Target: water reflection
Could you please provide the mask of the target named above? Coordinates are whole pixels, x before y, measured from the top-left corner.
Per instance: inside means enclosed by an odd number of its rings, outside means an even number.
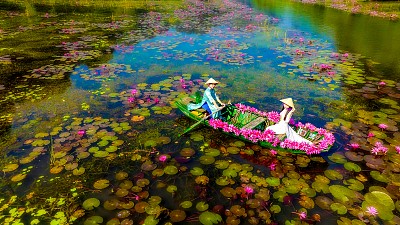
[[[254,0],[248,2],[255,8],[271,14],[275,15],[283,21],[284,26],[290,29],[300,29],[311,33],[336,44],[336,48],[347,51],[360,54],[369,58],[379,64],[377,67],[376,75],[385,78],[398,80],[400,77],[400,60],[399,56],[400,48],[400,43],[397,39],[400,35],[400,23],[373,17],[361,15],[355,15],[344,12],[315,5],[302,4],[290,1],[275,0],[271,1]]]

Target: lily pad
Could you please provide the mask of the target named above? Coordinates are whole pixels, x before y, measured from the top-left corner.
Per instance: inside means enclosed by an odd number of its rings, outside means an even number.
[[[103,218],[99,216],[93,216],[89,217],[89,218],[85,220],[84,225],[95,225],[102,224],[103,222]]]
[[[110,185],[109,180],[103,179],[99,180],[97,180],[93,185],[95,189],[102,189],[106,188]]]
[[[215,158],[211,156],[204,155],[202,156],[201,156],[199,160],[200,160],[200,163],[204,165],[208,165],[213,163],[215,162]]]
[[[361,171],[361,167],[358,165],[352,162],[348,162],[344,163],[344,166],[346,170],[350,171],[359,172]]]
[[[197,210],[202,212],[203,211],[207,210],[209,207],[209,206],[206,202],[200,201],[202,202],[198,202],[196,205],[196,208]]]
[[[92,210],[100,205],[100,201],[96,198],[90,198],[88,199],[87,199],[83,202],[82,207],[86,210]]]
[[[226,160],[219,160],[215,161],[215,167],[219,169],[226,169],[229,165],[230,163]]]
[[[195,133],[191,135],[190,138],[191,139],[194,141],[202,141],[204,138],[204,136],[199,133]]]
[[[178,173],[179,172],[177,167],[172,165],[168,165],[170,166],[166,166],[164,169],[165,174],[172,175],[174,175]]]
[[[11,172],[17,169],[19,166],[18,164],[8,164],[1,170],[4,172]]]
[[[205,150],[205,155],[209,156],[216,157],[220,155],[220,151],[218,149],[210,148]]]
[[[185,201],[183,202],[179,205],[183,208],[187,209],[191,207],[192,207],[192,202],[190,201]]]
[[[186,215],[185,211],[181,210],[174,210],[172,211],[171,211],[169,215],[172,222],[174,222],[174,223],[183,221],[186,217]]]
[[[194,168],[190,170],[190,173],[195,176],[199,176],[203,174],[204,172],[202,168],[198,167],[194,167]]]
[[[338,203],[334,203],[330,205],[330,208],[334,211],[336,211],[339,215],[343,215],[347,213],[347,209],[346,206],[342,205],[344,204]]]

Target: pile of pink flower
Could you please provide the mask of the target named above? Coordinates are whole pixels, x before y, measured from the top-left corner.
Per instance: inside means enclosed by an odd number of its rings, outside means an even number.
[[[329,132],[322,128],[318,128],[313,125],[309,123],[303,124],[300,122],[296,125],[304,129],[313,132],[318,132],[318,135],[323,136],[323,138],[315,144],[310,144],[303,142],[298,142],[285,139],[284,141],[281,141],[276,137],[274,132],[270,130],[261,131],[259,130],[245,129],[241,129],[231,124],[229,124],[218,119],[209,119],[209,125],[215,129],[222,129],[224,132],[233,133],[237,136],[241,135],[246,139],[256,143],[260,141],[268,142],[274,147],[278,146],[282,148],[286,148],[294,150],[300,150],[306,152],[306,154],[319,154],[333,144],[335,141],[333,134]],[[275,123],[279,121],[279,114],[276,112],[270,112],[268,113],[260,111],[252,107],[246,106],[242,104],[237,104],[235,105],[241,113],[248,112],[254,113],[261,116],[267,117],[271,121]]]

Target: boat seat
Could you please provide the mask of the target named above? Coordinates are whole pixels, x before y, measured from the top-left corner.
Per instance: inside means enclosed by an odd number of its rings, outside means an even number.
[[[248,123],[241,128],[244,129],[242,128],[246,129],[252,129],[256,127],[260,124],[266,121],[266,118],[262,117],[257,117],[257,118]]]

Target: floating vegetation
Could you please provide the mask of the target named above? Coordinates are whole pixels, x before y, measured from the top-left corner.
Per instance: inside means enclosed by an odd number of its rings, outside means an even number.
[[[0,96],[2,135],[0,168],[3,174],[0,184],[0,222],[6,224],[170,224],[174,223],[229,224],[313,224],[317,223],[360,224],[399,223],[399,192],[400,134],[398,130],[400,87],[398,81],[380,78],[366,69],[364,56],[335,49],[332,43],[302,31],[283,31],[279,26],[280,20],[233,1],[202,1],[188,0],[175,9],[158,7],[161,2],[154,2],[133,16],[119,14],[86,19],[78,15],[64,15],[66,19],[61,19],[56,11],[49,13],[35,12],[35,6],[25,2],[26,12],[0,12],[1,21],[25,21],[27,14],[31,16],[25,26],[6,24],[1,30],[0,69],[12,68],[12,75],[21,74],[15,81],[4,80],[0,86]],[[338,142],[331,151],[320,156],[297,156],[261,147],[254,143],[246,143],[200,127],[185,136],[178,137],[182,130],[194,123],[181,116],[172,103],[177,99],[184,99],[204,89],[204,83],[210,76],[220,80],[217,90],[224,99],[232,98],[272,110],[273,101],[289,94],[298,100],[300,115],[313,120],[334,132]],[[43,108],[47,113],[40,113],[30,108]],[[60,90],[61,81],[69,86]],[[74,101],[74,108],[64,103]]]

